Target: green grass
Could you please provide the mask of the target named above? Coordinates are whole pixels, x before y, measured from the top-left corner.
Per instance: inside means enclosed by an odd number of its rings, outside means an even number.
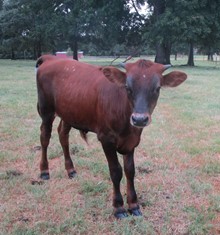
[[[208,174],[211,175],[215,175],[215,176],[220,174],[220,165],[218,161],[214,162],[207,163],[203,168],[203,171]]]
[[[214,217],[213,213],[209,211],[209,209],[207,210],[203,208],[202,207],[199,211],[197,208],[193,207],[189,207],[185,208],[185,210],[189,215],[192,221],[192,222],[189,227],[189,234],[196,235],[204,235],[209,234],[209,232],[212,227],[211,223],[210,222],[213,218]]]
[[[220,223],[219,208],[220,202],[218,181],[220,174],[220,130],[219,126],[220,116],[220,64],[198,60],[194,69],[182,65],[187,61],[183,59],[171,62],[175,65],[171,70],[180,70],[188,73],[188,79],[184,84],[174,89],[162,89],[159,101],[153,115],[152,124],[143,131],[142,140],[135,153],[136,173],[135,184],[143,214],[143,218],[130,218],[120,221],[115,220],[112,215],[112,186],[109,175],[107,163],[99,142],[94,134],[88,133],[88,145],[81,139],[78,131],[72,130],[70,134],[70,145],[71,153],[78,175],[73,180],[69,180],[65,171],[63,155],[58,139],[57,130],[59,120],[55,120],[50,146],[48,152],[51,176],[51,180],[40,185],[30,183],[39,176],[40,145],[39,136],[40,119],[36,109],[37,96],[35,78],[34,61],[20,61],[0,60],[0,179],[0,234],[26,235],[45,234],[148,234],[160,234],[164,235],[175,234],[218,234],[220,228],[216,225]],[[83,60],[93,64],[109,65],[112,59],[108,58],[104,59],[84,58]],[[121,192],[126,200],[126,181],[123,176]]]
[[[107,186],[104,182],[100,182],[96,183],[98,182],[83,181],[81,185],[81,193],[86,194],[90,196],[95,196],[96,194],[103,193],[107,190],[108,187]]]

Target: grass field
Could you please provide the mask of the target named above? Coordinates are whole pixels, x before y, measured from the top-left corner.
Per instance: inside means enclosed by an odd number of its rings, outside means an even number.
[[[136,187],[143,214],[141,218],[130,218],[119,221],[115,220],[111,212],[112,186],[109,176],[106,160],[99,143],[94,134],[89,134],[89,146],[84,142],[76,130],[71,131],[70,139],[72,156],[78,175],[73,180],[69,180],[64,169],[64,162],[61,149],[56,131],[58,120],[55,121],[49,149],[49,159],[51,180],[42,184],[33,184],[34,180],[38,179],[40,154],[39,145],[39,128],[41,121],[36,110],[37,93],[35,83],[34,61],[18,61],[0,60],[0,235],[79,234],[157,234],[168,235],[175,234],[214,235],[220,233],[220,65],[202,60],[196,62],[197,67],[191,68],[180,66],[184,61],[172,62],[176,66],[170,70],[180,70],[188,73],[188,80],[176,89],[163,89],[157,106],[154,112],[152,124],[144,130],[141,143],[136,150],[135,158],[136,166]],[[90,60],[89,63],[109,64],[109,60]],[[125,178],[122,182],[122,192],[125,197]]]

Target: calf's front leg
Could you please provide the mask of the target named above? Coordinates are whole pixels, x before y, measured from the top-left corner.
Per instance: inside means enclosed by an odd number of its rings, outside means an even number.
[[[137,201],[137,195],[135,190],[134,181],[135,174],[134,157],[134,149],[133,151],[126,155],[123,155],[124,165],[124,169],[127,180],[127,198],[128,208],[129,206],[128,212],[132,215],[137,216],[141,216],[142,214],[140,210],[140,208]]]
[[[113,144],[109,143],[102,143],[102,146],[106,156],[108,163],[110,174],[111,179],[113,183],[113,198],[114,216],[119,219],[120,219],[124,218],[128,216],[126,210],[124,209],[124,205],[122,196],[120,190],[120,182],[122,178],[122,168],[118,160],[118,159],[115,146]]]

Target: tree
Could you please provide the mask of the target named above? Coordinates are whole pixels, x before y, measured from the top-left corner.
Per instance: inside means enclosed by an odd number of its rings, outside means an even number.
[[[136,0],[136,4],[140,4],[142,5],[148,3],[148,10],[145,14],[145,32],[142,37],[150,44],[154,47],[156,51],[155,62],[166,64],[170,64],[170,60],[171,48],[172,44],[178,40],[177,35],[179,20],[178,16],[173,17],[173,9],[174,5],[173,1],[169,0]]]
[[[145,33],[145,37],[152,45],[156,43],[156,56],[155,61],[163,64],[170,63],[170,58],[171,48],[173,43],[185,43],[189,44],[189,53],[187,65],[194,66],[194,57],[193,53],[195,44],[198,47],[201,42],[202,42],[204,38],[206,42],[211,40],[207,40],[207,37],[209,37],[216,40],[218,38],[213,36],[213,28],[216,29],[214,34],[219,36],[219,27],[213,27],[220,20],[216,15],[219,10],[219,0],[214,0],[210,1],[206,0],[194,0],[190,1],[182,0],[177,0],[173,1],[169,0],[146,0],[149,5],[149,9],[151,10],[151,14],[147,23],[147,28]]]
[[[6,45],[11,48],[11,58],[14,59],[15,57],[15,52],[23,50],[32,49],[33,53],[35,59],[41,55],[43,49],[50,48],[54,43],[55,34],[56,30],[56,25],[53,20],[55,19],[54,9],[54,5],[49,1],[40,0],[36,1],[22,0],[8,0],[3,6],[3,10],[0,19],[2,23],[2,29],[4,41],[2,42]]]
[[[213,53],[218,52],[220,48],[220,7],[219,0],[213,0],[205,2],[207,3],[203,10],[203,14],[207,24],[208,29],[206,34],[201,37],[200,40],[200,47],[208,56],[208,60],[213,60]]]
[[[74,58],[77,59],[77,55],[78,45],[84,43],[93,43],[102,50],[111,53],[111,49],[117,44],[121,44],[125,42],[125,37],[128,31],[128,27],[126,25],[129,18],[129,9],[126,4],[126,0],[112,0],[107,2],[98,0],[77,0],[73,1],[67,0],[56,0],[52,1],[36,0],[6,0],[3,6],[3,12],[0,17],[5,46],[10,47],[12,52],[13,52],[11,57],[14,57],[15,52],[25,50],[32,51],[34,58],[39,57],[42,53],[42,51],[55,51],[55,48],[66,49],[69,45],[74,52]]]
[[[87,4],[85,1],[81,1],[77,0],[75,1],[71,1],[67,0],[61,1],[57,0],[56,3],[55,11],[56,13],[59,17],[58,24],[59,29],[60,27],[60,33],[69,45],[70,47],[73,51],[73,57],[74,59],[78,59],[78,53],[77,55],[78,47],[78,43],[83,35],[83,26],[80,21],[84,16],[85,18],[85,11],[89,9],[85,9]]]
[[[3,36],[2,32],[2,28],[0,24],[0,45],[2,45]],[[3,7],[3,0],[0,0],[0,20],[1,18]]]
[[[25,27],[23,32],[24,38],[26,45],[28,44],[32,47],[35,59],[41,56],[43,50],[45,51],[50,50],[54,51],[56,42],[57,33],[57,27],[56,23],[57,19],[55,12],[55,7],[53,2],[41,0],[34,1],[24,0],[20,0],[20,4],[22,4],[22,6],[19,13],[25,15],[26,22]]]
[[[15,48],[21,44],[21,40],[23,24],[23,18],[22,16],[18,14],[18,11],[19,3],[15,1],[11,1],[9,5],[8,1],[3,7],[3,11],[2,9],[0,17],[1,24],[1,28],[3,37],[3,42],[2,40],[3,45],[9,49],[10,53],[10,57],[11,59],[15,59]]]
[[[79,0],[72,1],[66,0],[59,0],[55,2],[57,3],[56,12],[59,16],[61,20],[59,25],[68,44],[74,52],[74,59],[77,59],[77,54],[78,46],[84,42],[87,44],[92,43],[96,45],[100,50],[104,51],[108,51],[109,53],[113,53],[112,48],[117,44],[124,43],[127,31],[126,24],[129,17],[129,9],[126,4],[125,0],[98,1],[96,0],[85,1]]]
[[[20,57],[21,53],[28,52],[35,58],[39,57],[44,52],[51,52],[55,53],[56,50],[66,50],[69,46],[73,52],[73,57],[77,59],[77,52],[79,47],[88,51],[108,55],[127,53],[138,55],[146,48],[155,48],[156,52],[155,61],[164,64],[170,63],[170,56],[172,47],[178,48],[178,44],[189,44],[190,46],[188,65],[194,65],[193,51],[194,46],[200,48],[204,51],[208,51],[210,55],[218,48],[220,39],[220,7],[219,0],[194,0],[190,1],[182,0],[113,0],[106,1],[102,0],[55,0],[51,1],[39,0],[0,0],[0,42],[3,48],[10,50],[10,58]],[[148,9],[144,14],[140,13],[141,6],[147,3]]]
[[[176,16],[178,14],[181,23],[179,26],[182,32],[180,35],[183,41],[184,41],[189,44],[189,52],[187,65],[192,66],[194,66],[194,45],[199,43],[200,39],[210,32],[208,27],[207,22],[203,14],[203,10],[205,9],[207,0],[200,1],[196,0],[192,0],[190,3],[186,1],[176,0],[176,4],[175,8],[176,12]]]
[[[171,47],[170,42],[166,39],[165,35],[163,38],[157,38],[156,34],[157,35],[160,35],[160,32],[156,32],[159,30],[163,27],[164,22],[161,16],[165,13],[165,8],[166,10],[165,3],[166,3],[165,0],[157,0],[155,1],[148,1],[149,4],[152,8],[153,6],[153,13],[151,18],[154,22],[155,20],[156,28],[154,24],[153,23],[153,27],[150,32],[155,36],[157,42],[156,43],[156,53],[155,62],[161,63],[164,64],[170,64],[170,60],[169,55],[170,57],[170,51]]]

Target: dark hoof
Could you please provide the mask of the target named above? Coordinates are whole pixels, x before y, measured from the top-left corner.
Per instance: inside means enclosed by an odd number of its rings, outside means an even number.
[[[76,171],[71,171],[73,172],[68,173],[68,177],[71,179],[75,177],[77,175]]]
[[[117,210],[114,214],[114,216],[118,219],[123,219],[128,217],[128,216],[127,212],[123,209],[119,210]]]
[[[38,180],[32,179],[31,182],[32,185],[43,185],[45,182],[41,180]]]
[[[140,210],[139,205],[138,207],[130,209],[128,209],[128,211],[131,215],[136,216],[142,216],[142,212]]]
[[[50,178],[50,177],[49,173],[45,172],[44,172],[40,174],[40,178],[44,180],[49,180]]]

